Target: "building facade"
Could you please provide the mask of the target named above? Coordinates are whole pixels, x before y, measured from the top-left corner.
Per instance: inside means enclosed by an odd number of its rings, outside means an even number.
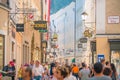
[[[9,19],[9,14],[10,8],[9,7],[9,3],[7,3],[7,0],[1,0],[0,3],[0,16],[1,14],[0,19],[1,17],[0,22],[0,61],[1,65],[0,63],[0,69],[4,68],[2,67],[8,62],[6,61],[10,59],[8,57],[7,54],[8,56],[7,52],[8,54],[7,50],[9,45],[7,43],[8,37],[8,33]]]
[[[120,60],[119,62],[120,55],[120,51],[119,53],[120,47],[120,27],[119,29],[120,23],[120,9],[119,5],[120,1],[118,0],[115,1],[111,0],[105,0],[107,1],[103,0],[99,1],[100,0],[96,0],[96,44],[97,54],[101,54],[105,56],[105,60],[108,61],[112,61],[110,62],[115,63],[116,66],[118,71],[120,72],[119,68]]]
[[[74,6],[74,2],[71,3],[71,4],[64,8],[60,10],[56,13],[52,15],[51,16],[51,28],[53,32],[54,35],[54,32],[57,32],[58,36],[58,40],[56,44],[58,44],[60,53],[56,53],[58,55],[60,55],[61,53],[62,57],[60,58],[64,59],[64,64],[65,62],[65,60],[69,62],[71,59],[72,61],[73,55],[73,53],[67,53],[66,54],[67,50],[72,49],[73,51],[74,47],[74,30],[73,32],[74,28],[74,16],[71,16],[72,14],[74,15],[74,10],[73,12]],[[54,49],[54,47],[52,51],[53,53]],[[53,21],[54,19],[54,23],[53,25]],[[57,48],[56,51],[57,52]],[[59,59],[58,61],[60,61]],[[63,63],[62,61],[61,63]]]
[[[6,65],[11,61],[14,59],[16,60],[16,65],[17,71],[21,64],[29,63],[32,60],[41,60],[41,37],[40,32],[38,30],[34,30],[34,21],[42,20],[41,19],[41,4],[40,6],[41,0],[29,0],[31,1],[25,0],[0,0],[0,13],[1,17],[0,22],[0,60],[1,64],[0,65],[0,69],[2,69],[4,65]],[[21,32],[17,31],[17,24],[24,24],[24,31]]]

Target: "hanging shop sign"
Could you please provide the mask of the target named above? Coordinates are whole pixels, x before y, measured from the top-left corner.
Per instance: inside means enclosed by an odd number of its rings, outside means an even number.
[[[53,40],[56,41],[58,40],[58,36],[57,33],[54,33],[53,36]]]
[[[35,25],[34,23],[34,29],[37,30],[47,30],[47,21],[34,21]]]
[[[42,46],[43,48],[47,48],[47,42],[46,41],[42,41]]]
[[[87,38],[80,38],[80,43],[87,43]]]
[[[39,32],[45,33],[49,30],[45,30],[41,29],[43,30],[39,30]]]
[[[79,45],[78,43],[78,48],[82,48],[83,47],[81,43]]]
[[[86,37],[90,37],[88,38],[92,37],[92,33],[88,30],[85,30],[84,32],[84,36]]]
[[[16,24],[16,31],[19,32],[24,32],[24,24]]]

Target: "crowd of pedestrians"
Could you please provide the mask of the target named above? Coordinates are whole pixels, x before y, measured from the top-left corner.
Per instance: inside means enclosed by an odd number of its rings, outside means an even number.
[[[91,66],[87,66],[85,63],[81,63],[81,64],[79,67],[77,64],[73,63],[71,65],[63,64],[62,64],[55,62],[48,64],[49,63],[41,64],[38,60],[36,61],[31,61],[30,64],[21,65],[18,71],[16,73],[15,62],[16,61],[10,61],[8,65],[4,66],[2,74],[0,74],[0,80],[8,80],[8,78],[10,78],[9,80],[118,80],[118,75],[114,64],[107,61],[106,63],[104,58],[103,60],[102,58],[101,62],[98,62]],[[6,78],[1,78],[3,77],[8,77]]]

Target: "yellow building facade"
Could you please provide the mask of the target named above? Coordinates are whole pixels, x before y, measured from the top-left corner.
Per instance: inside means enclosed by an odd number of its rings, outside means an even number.
[[[101,54],[105,56],[105,60],[108,61],[110,61],[115,64],[117,68],[119,68],[120,60],[119,61],[120,57],[120,5],[119,7],[120,0],[96,0],[96,48],[97,52],[96,50],[97,55]],[[120,70],[119,71],[120,73]]]
[[[8,61],[9,59],[7,55],[7,51],[8,47],[7,43],[8,35],[7,36],[8,32],[8,28],[9,24],[8,26],[9,21],[9,17],[8,12],[9,14],[10,9],[7,4],[6,1],[7,0],[2,1],[4,0],[0,1],[0,69],[4,68],[2,67],[7,63],[7,59]]]

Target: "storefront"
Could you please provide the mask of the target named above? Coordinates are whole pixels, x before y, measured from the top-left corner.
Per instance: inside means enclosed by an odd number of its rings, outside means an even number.
[[[8,58],[6,54],[7,54],[7,46],[5,45],[8,45],[7,42],[7,35],[8,27],[9,15],[8,15],[10,8],[7,7],[9,6],[3,5],[5,4],[1,2],[0,7],[0,16],[1,14],[0,19],[0,71],[3,67],[3,66],[7,64],[8,63],[7,59],[8,61]],[[6,43],[7,44],[5,44],[5,43]],[[8,50],[8,52],[9,52],[9,51]]]
[[[97,59],[96,46],[96,42],[95,41],[91,41],[90,45],[91,43],[91,47],[92,57],[92,63],[93,65],[96,61],[97,63]]]
[[[4,36],[2,35],[0,35],[0,69],[2,69],[4,65],[4,55],[5,57],[4,47],[5,41],[4,43],[5,39],[4,41]]]
[[[111,39],[109,40],[110,44],[110,57],[111,63],[114,63],[119,74],[120,72],[120,39]]]
[[[23,64],[29,63],[30,58],[29,49],[29,42],[25,41],[23,45]]]

